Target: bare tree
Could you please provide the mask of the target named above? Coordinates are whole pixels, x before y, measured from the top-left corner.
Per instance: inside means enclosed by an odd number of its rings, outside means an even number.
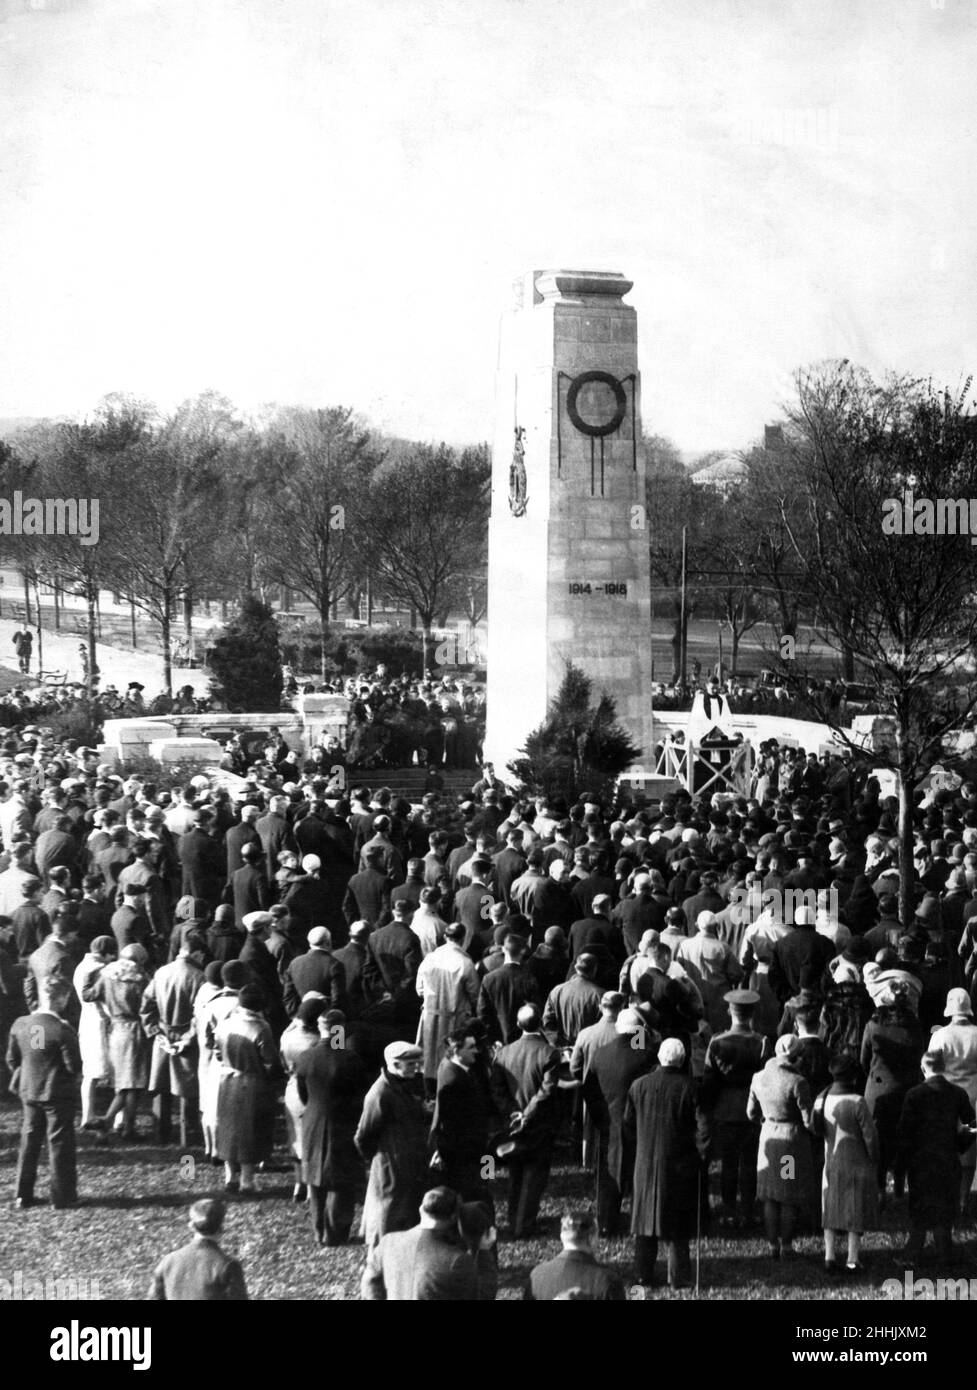
[[[817,606],[822,637],[839,652],[849,651],[893,728],[893,750],[876,754],[899,772],[900,913],[907,925],[913,910],[913,792],[917,781],[940,755],[946,736],[962,728],[977,705],[972,653],[977,636],[977,554],[967,527],[960,527],[956,501],[977,497],[977,425],[967,383],[956,395],[916,380],[891,377],[880,384],[846,361],[819,365],[796,374],[797,399],[788,412],[787,459],[799,506],[782,514],[803,591]],[[814,697],[817,713],[841,733],[837,712]],[[945,525],[938,526],[940,502]]]
[[[487,446],[463,450],[460,454],[444,444],[412,446],[391,456],[375,471],[361,525],[371,549],[374,567],[387,594],[416,610],[422,626],[424,670],[435,618],[459,587],[477,576],[486,547],[490,461]]]
[[[370,474],[382,456],[373,434],[358,422],[350,408],[337,407],[317,410],[291,409],[278,412],[271,424],[268,445],[272,495],[264,544],[264,571],[271,580],[297,591],[313,605],[320,619],[320,672],[325,678],[330,617],[334,603],[345,596],[370,559],[361,507]]]

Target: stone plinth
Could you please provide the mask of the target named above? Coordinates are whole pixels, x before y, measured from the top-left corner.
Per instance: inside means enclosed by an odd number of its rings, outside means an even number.
[[[543,718],[570,661],[592,678],[594,701],[605,691],[616,703],[618,717],[649,763],[653,761],[649,534],[645,508],[645,461],[642,449],[636,313],[622,301],[632,282],[609,272],[536,271],[517,284],[514,309],[503,322],[500,343],[489,535],[487,710],[486,756],[502,771]]]
[[[193,737],[156,738],[148,745],[148,755],[162,764],[184,764],[195,767],[216,766],[220,761],[223,751],[222,745],[215,740]]]

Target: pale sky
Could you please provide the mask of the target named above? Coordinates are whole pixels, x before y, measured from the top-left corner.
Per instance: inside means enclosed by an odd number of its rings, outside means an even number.
[[[534,267],[620,270],[635,282],[645,427],[689,450],[746,446],[776,413],[796,366],[827,356],[848,356],[874,370],[910,370],[955,383],[977,366],[977,209],[973,163],[977,92],[977,0],[681,0],[4,0],[0,0],[0,417],[85,413],[107,391],[130,390],[168,406],[207,387],[223,391],[247,411],[268,402],[353,405],[379,427],[409,437],[463,442],[491,437],[498,322],[515,277]]]

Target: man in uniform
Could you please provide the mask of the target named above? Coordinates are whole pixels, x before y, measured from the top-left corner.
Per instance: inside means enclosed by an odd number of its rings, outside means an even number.
[[[745,1117],[752,1076],[762,1069],[771,1054],[770,1039],[754,1030],[753,1018],[761,997],[753,990],[736,989],[726,992],[724,999],[729,1008],[731,1028],[711,1038],[706,1054],[700,1104],[705,1117],[712,1152],[721,1162],[721,1226],[752,1225],[756,1197],[759,1127]],[[736,1216],[737,1194],[740,1201],[739,1222]]]

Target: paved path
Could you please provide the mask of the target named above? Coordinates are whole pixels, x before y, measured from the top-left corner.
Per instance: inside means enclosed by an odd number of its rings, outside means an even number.
[[[163,690],[163,659],[155,653],[120,649],[101,643],[96,645],[96,657],[100,670],[102,689],[112,683],[122,694],[130,681],[137,680],[145,686],[144,697],[147,703]],[[66,671],[69,681],[83,679],[80,652],[81,639],[77,633],[59,635],[44,629],[42,638],[43,648],[43,669],[47,671]],[[18,672],[18,660],[12,644],[13,634],[19,625],[14,620],[0,619],[0,665],[7,671]],[[184,685],[192,685],[195,694],[201,695],[207,692],[210,677],[205,670],[173,667],[172,678],[174,692]],[[36,678],[38,667],[38,643],[36,627],[32,626],[34,641],[31,675]]]

